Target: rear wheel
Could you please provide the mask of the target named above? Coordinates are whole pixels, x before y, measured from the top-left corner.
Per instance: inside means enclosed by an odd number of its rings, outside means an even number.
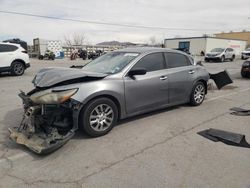
[[[230,61],[234,61],[235,57],[235,55],[233,55],[230,60]]]
[[[24,64],[18,61],[14,61],[11,66],[11,74],[16,76],[20,76],[23,75],[23,74],[25,70],[25,68]]]
[[[88,103],[85,108],[84,108],[80,118],[80,125],[89,136],[94,137],[102,136],[108,133],[116,124],[118,117],[118,111],[117,107],[113,101],[107,98],[98,98]]]
[[[190,98],[190,104],[194,106],[198,106],[198,105],[202,104],[203,101],[205,97],[205,93],[206,89],[204,84],[202,82],[198,82],[194,85]]]

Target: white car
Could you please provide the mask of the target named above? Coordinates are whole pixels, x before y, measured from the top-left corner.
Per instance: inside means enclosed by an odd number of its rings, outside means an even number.
[[[248,59],[250,56],[250,48],[246,48],[248,49],[245,49],[242,53],[241,59],[244,60]]]
[[[21,76],[28,67],[30,67],[29,57],[26,50],[19,45],[20,44],[6,43],[0,43],[0,72],[10,72],[12,75]]]
[[[210,52],[205,55],[205,60],[206,62],[213,61],[219,60],[217,61],[224,62],[226,60],[228,60],[233,61],[235,58],[235,53],[233,49],[231,48],[215,48],[210,51]]]

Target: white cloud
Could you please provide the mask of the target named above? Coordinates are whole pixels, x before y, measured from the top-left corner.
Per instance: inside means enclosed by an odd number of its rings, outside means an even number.
[[[173,0],[128,0],[124,1],[118,0],[76,0],[72,1],[64,0],[35,0],[37,1],[29,0],[0,0],[0,10],[14,11],[42,15],[75,19],[126,24],[173,28],[187,28],[202,29],[206,31],[163,30],[130,28],[109,26],[63,21],[48,19],[14,15],[0,13],[0,40],[5,38],[14,37],[19,37],[31,43],[33,38],[38,37],[48,39],[62,39],[65,34],[80,32],[85,33],[89,42],[94,43],[103,41],[114,40],[136,42],[147,42],[151,36],[156,36],[158,42],[165,37],[167,38],[177,36],[198,36],[204,33],[214,33],[210,30],[221,31],[226,31],[248,29],[250,28],[249,10],[250,4],[250,0],[239,0],[235,1],[221,0]]]

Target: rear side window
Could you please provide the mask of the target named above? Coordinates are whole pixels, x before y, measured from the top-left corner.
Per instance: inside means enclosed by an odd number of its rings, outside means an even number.
[[[145,68],[147,71],[148,72],[154,71],[161,70],[165,68],[165,60],[163,54],[164,53],[152,53],[154,54],[150,54],[145,56],[137,62],[133,68],[131,69],[141,68]]]
[[[13,45],[1,44],[0,45],[0,52],[10,52],[14,51],[18,49],[19,48]]]
[[[188,59],[185,55],[177,53],[165,53],[167,61],[168,68],[172,68],[179,67],[187,66],[191,65],[190,61]]]

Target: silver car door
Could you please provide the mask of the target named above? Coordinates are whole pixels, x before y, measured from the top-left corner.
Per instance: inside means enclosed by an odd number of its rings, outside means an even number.
[[[180,104],[188,101],[192,90],[193,84],[197,76],[196,72],[197,70],[196,66],[192,65],[188,57],[187,56],[180,53],[172,53],[168,52],[170,53],[165,53],[168,69],[168,75],[167,73],[168,79],[169,103],[172,104]]]
[[[168,80],[166,76],[166,66],[164,57],[163,53],[154,53],[145,56],[138,61],[132,69],[139,68],[145,68],[148,72],[144,75],[136,75],[132,77],[128,76],[124,77],[125,90],[126,108],[127,114],[135,114],[150,110],[156,109],[163,105],[166,105],[168,102],[168,98],[167,94],[168,84],[167,85]]]

